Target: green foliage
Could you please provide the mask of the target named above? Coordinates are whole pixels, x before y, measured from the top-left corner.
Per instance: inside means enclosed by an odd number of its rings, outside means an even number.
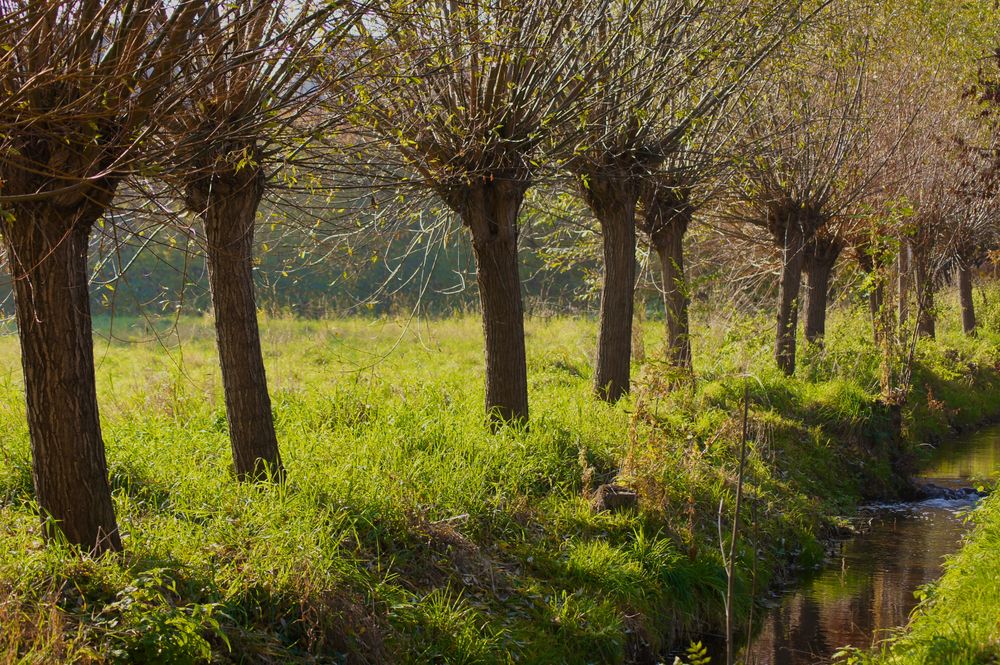
[[[501,650],[501,643],[487,621],[459,595],[446,588],[434,590],[422,597],[394,605],[391,609],[394,624],[401,636],[405,636],[405,661],[417,664],[444,660],[450,663],[469,665],[498,662],[498,654]]]
[[[686,662],[681,662],[679,658],[675,660],[675,665],[710,665],[711,659],[708,654],[707,648],[700,642],[693,642],[686,651]]]
[[[219,616],[219,605],[215,603],[175,603],[179,596],[177,582],[169,577],[172,571],[162,568],[151,568],[143,571],[130,583],[116,593],[113,601],[103,606],[95,615],[92,628],[104,634],[108,647],[107,654],[112,661],[129,662],[167,662],[180,664],[210,661],[213,650],[208,638],[215,637],[228,652],[230,645],[225,633],[221,630],[220,619],[229,619],[223,615]]]

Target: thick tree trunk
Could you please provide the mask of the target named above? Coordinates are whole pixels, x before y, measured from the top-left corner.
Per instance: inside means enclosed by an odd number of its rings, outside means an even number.
[[[811,343],[821,345],[825,334],[825,323],[830,279],[834,265],[826,263],[819,263],[810,266],[810,269],[806,272],[807,284],[807,296],[805,324],[805,338]]]
[[[596,394],[602,399],[613,403],[629,392],[630,384],[632,324],[634,308],[635,262],[635,237],[634,212],[617,219],[602,222],[604,266],[605,272],[601,295],[600,324],[595,368],[594,387]]]
[[[807,280],[807,296],[805,326],[805,334],[807,341],[813,344],[821,345],[825,332],[825,325],[829,292],[829,284],[834,268],[843,246],[835,239],[816,237],[808,243],[804,268]]]
[[[529,417],[523,307],[517,255],[517,219],[528,183],[513,178],[496,178],[467,187],[457,188],[443,192],[446,202],[457,211],[472,234],[484,331],[486,376],[485,397],[486,412],[493,428],[505,423],[526,423]]]
[[[486,409],[493,422],[528,421],[528,407],[526,360],[523,312],[516,243],[495,237],[485,242],[474,242],[485,344],[486,380]]]
[[[598,398],[611,402],[617,401],[630,391],[631,349],[636,267],[635,258],[636,234],[635,213],[638,196],[638,187],[626,178],[590,177],[584,191],[585,199],[601,225],[603,246],[604,272],[599,321],[599,332],[595,365],[594,390]]]
[[[643,214],[641,224],[660,260],[663,278],[663,296],[667,333],[667,353],[670,363],[675,367],[691,370],[692,364],[689,318],[689,292],[685,277],[683,241],[693,214],[689,188],[682,182],[666,181],[652,184],[642,190],[642,202]]]
[[[283,479],[284,473],[276,436],[261,349],[253,280],[253,247],[256,211],[263,193],[262,177],[248,170],[230,176],[224,183],[220,178],[198,197],[189,188],[189,200],[204,220],[207,243],[206,252],[230,438],[236,475],[241,480]]]
[[[692,365],[689,320],[689,298],[684,269],[683,240],[687,227],[687,219],[677,216],[672,222],[662,226],[651,239],[660,261],[663,277],[663,297],[667,330],[667,352],[671,363],[678,368],[690,369]]]
[[[973,288],[972,271],[969,267],[963,266],[958,269],[958,281],[962,318],[963,330],[966,336],[971,336],[975,334],[976,326],[976,320],[973,296]]]
[[[774,357],[779,368],[787,375],[792,375],[795,370],[799,295],[804,262],[804,239],[800,230],[793,228],[794,224],[790,224],[784,238],[784,253],[780,284]]]
[[[88,204],[65,210],[50,202],[16,207],[15,221],[4,228],[4,239],[14,281],[15,307],[20,338],[35,493],[45,521],[50,517],[69,543],[98,554],[123,548],[114,513],[96,395],[87,259],[89,233],[101,210]]]

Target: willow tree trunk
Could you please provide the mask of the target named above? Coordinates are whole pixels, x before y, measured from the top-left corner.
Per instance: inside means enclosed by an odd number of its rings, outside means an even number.
[[[923,260],[914,260],[915,268],[916,291],[918,296],[917,330],[919,334],[933,339],[936,335],[934,297],[934,288],[933,279],[928,273]]]
[[[517,221],[527,184],[516,179],[493,178],[493,180],[445,192],[445,199],[460,216],[471,232],[475,258],[484,332],[486,373],[485,406],[488,418],[493,428],[505,423],[527,423],[529,415],[523,307],[517,253]]]
[[[660,260],[663,277],[663,298],[667,330],[667,349],[669,360],[675,367],[689,369],[693,366],[690,339],[689,312],[689,298],[684,269],[683,240],[688,224],[687,218],[677,215],[668,223],[663,225],[652,235],[651,240]]]
[[[972,272],[969,267],[963,266],[958,269],[958,281],[962,318],[963,330],[966,336],[971,336],[975,334],[976,326],[976,320],[973,296],[973,285]]]
[[[828,304],[829,286],[834,267],[842,249],[841,245],[837,241],[823,238],[814,238],[808,245],[805,264],[803,268],[807,279],[807,295],[805,325],[805,334],[807,341],[821,346],[825,335],[825,326]]]
[[[922,295],[917,323],[917,330],[920,335],[931,338],[936,338],[936,325],[934,313],[934,295],[933,290],[928,289]]]
[[[881,280],[877,280],[869,295],[868,301],[870,313],[874,326],[884,305],[885,297],[885,288]]]
[[[909,314],[909,300],[910,280],[912,267],[911,262],[911,256],[912,250],[908,241],[903,241],[897,261],[897,274],[898,308],[897,312],[900,330],[903,330]]]
[[[783,260],[780,282],[774,357],[778,367],[787,375],[792,375],[795,370],[799,296],[804,262],[804,249],[805,241],[801,232],[790,225],[784,239]]]
[[[485,345],[486,385],[485,393],[486,409],[493,422],[528,421],[527,379],[523,313],[516,242],[495,238],[481,242],[474,242]]]
[[[878,345],[880,334],[880,313],[884,303],[884,292],[885,292],[883,280],[880,275],[875,272],[875,266],[874,259],[869,255],[863,251],[859,251],[858,258],[859,265],[872,284],[868,297],[869,310],[872,323],[874,340]]]
[[[599,320],[599,329],[594,379],[594,389],[597,397],[613,403],[629,392],[630,382],[632,331],[636,267],[635,260],[636,233],[635,214],[638,196],[638,187],[626,178],[590,177],[584,191],[585,199],[599,221],[602,231],[604,271]]]
[[[811,343],[821,345],[825,334],[825,323],[828,299],[829,283],[832,272],[832,265],[824,264],[812,265],[806,273],[807,292],[806,305],[805,327],[804,331],[807,341]]]
[[[601,294],[600,325],[595,366],[594,390],[601,399],[612,402],[616,401],[629,392],[630,383],[632,323],[634,308],[635,260],[635,232],[634,219],[602,223],[605,275]]]
[[[89,234],[102,209],[88,203],[67,209],[48,202],[15,207],[15,220],[4,228],[5,245],[14,283],[15,308],[20,340],[35,493],[46,527],[56,526],[69,543],[98,554],[123,548],[114,512],[96,394],[87,261]],[[49,537],[56,535],[49,527],[45,533]]]
[[[253,282],[253,250],[256,212],[263,194],[263,176],[248,169],[223,179],[218,177],[209,189],[194,197],[189,187],[189,202],[201,215],[205,227],[207,244],[206,251],[228,425],[236,475],[241,480],[283,480],[284,472],[276,436],[262,355]]]

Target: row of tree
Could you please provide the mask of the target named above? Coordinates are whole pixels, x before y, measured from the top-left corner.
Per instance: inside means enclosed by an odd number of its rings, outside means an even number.
[[[264,201],[310,230],[329,222],[327,233],[305,235],[320,247],[351,235],[399,234],[441,205],[468,230],[475,261],[485,340],[486,410],[493,425],[529,418],[518,235],[528,192],[573,194],[599,224],[603,273],[594,384],[596,396],[613,402],[629,391],[637,241],[645,237],[661,263],[670,360],[682,370],[692,367],[684,238],[693,223],[706,225],[736,247],[774,243],[781,251],[775,359],[784,372],[794,372],[800,284],[807,276],[806,338],[821,343],[831,274],[848,247],[867,276],[876,339],[888,349],[899,340],[906,316],[887,316],[890,275],[903,295],[912,288],[921,330],[932,334],[933,288],[956,266],[966,293],[970,275],[996,245],[993,119],[970,111],[996,103],[986,64],[965,103],[954,87],[966,77],[989,20],[966,8],[947,14],[966,29],[945,58],[922,41],[941,34],[931,20],[945,10],[903,1],[870,5],[853,0],[634,0],[456,0],[215,3],[202,0],[0,0],[0,209],[21,344],[35,489],[46,525],[91,551],[117,550],[122,546],[112,504],[96,397],[87,256],[95,228],[147,243],[137,219],[157,219],[203,238],[235,470],[241,480],[284,477],[262,359],[254,289],[255,237]],[[111,212],[125,200],[134,213],[124,225]],[[730,246],[717,255],[738,262]]]

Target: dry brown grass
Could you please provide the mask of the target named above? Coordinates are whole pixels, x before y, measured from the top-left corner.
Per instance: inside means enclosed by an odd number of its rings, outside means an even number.
[[[54,589],[47,590],[40,599],[30,601],[15,593],[9,585],[2,585],[0,589],[0,662],[4,665],[38,665],[52,663],[68,663],[89,664],[106,662],[102,656],[85,647],[83,627],[75,624],[58,605],[58,591]]]

